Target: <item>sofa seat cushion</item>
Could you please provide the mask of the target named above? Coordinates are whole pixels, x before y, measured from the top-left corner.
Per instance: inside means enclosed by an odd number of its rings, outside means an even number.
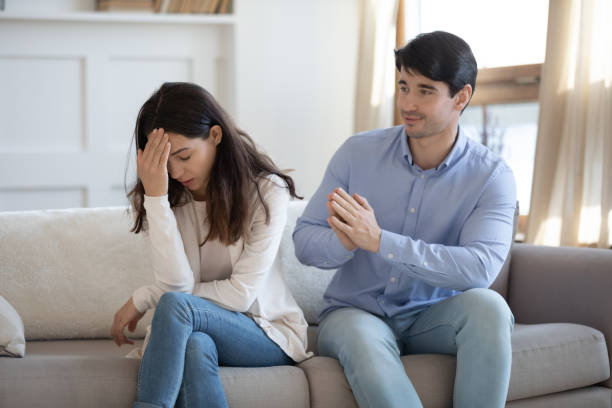
[[[432,354],[421,354],[419,355],[409,355],[401,357],[406,373],[410,378],[424,406],[434,408],[446,408],[452,406],[452,395],[455,372],[455,356]],[[307,376],[310,388],[311,408],[336,407],[357,408],[357,404],[341,367],[336,359],[325,357],[317,356],[300,363],[299,367],[303,369]]]
[[[118,348],[111,340],[68,340],[64,341],[33,341],[27,343],[28,351],[25,358],[20,359],[0,358],[0,407],[52,407],[56,406],[119,407],[130,407],[135,398],[139,360],[124,357],[132,346]],[[309,404],[308,383],[302,370],[292,366],[262,368],[244,368],[224,367],[220,368],[220,376],[230,407],[294,407],[307,408]]]
[[[606,346],[602,333],[587,326],[560,323],[556,324],[522,325],[516,324],[512,338],[513,356],[511,379],[508,397],[509,401],[565,391],[596,384],[608,378],[610,374]],[[452,406],[452,394],[456,365],[454,356],[431,354],[427,355],[407,355],[401,357],[406,372],[426,407],[445,407]],[[315,357],[298,365],[304,370],[309,381],[312,407],[338,406],[353,407],[357,406],[340,365],[335,359],[324,357]],[[316,342],[316,327],[309,327],[309,341]],[[312,344],[309,348],[316,350],[316,345]]]
[[[507,404],[505,408],[574,408],[578,407],[591,408],[612,408],[612,389],[600,386],[593,386],[531,398],[512,401]]]
[[[608,354],[604,336],[600,331],[583,325],[560,323],[550,323],[552,324],[516,325],[512,338],[513,358],[511,380],[508,398],[509,401],[579,388],[595,384],[608,379],[610,372]]]

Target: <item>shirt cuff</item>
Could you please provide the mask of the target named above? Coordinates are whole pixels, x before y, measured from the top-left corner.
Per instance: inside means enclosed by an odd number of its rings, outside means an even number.
[[[407,263],[405,259],[407,252],[410,252],[407,247],[406,243],[407,237],[400,234],[394,233],[386,230],[382,230],[378,255],[386,261],[391,263],[402,262]]]
[[[139,288],[134,291],[132,296],[132,300],[136,308],[140,313],[144,313],[151,308],[150,301],[149,303],[150,298],[150,294],[146,286],[144,286]]]
[[[144,195],[144,206],[147,211],[153,212],[161,210],[169,209],[170,205],[168,199],[168,195],[158,196],[150,196]]]

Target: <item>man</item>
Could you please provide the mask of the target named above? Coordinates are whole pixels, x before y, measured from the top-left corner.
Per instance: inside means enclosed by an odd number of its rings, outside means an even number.
[[[332,157],[321,184],[298,221],[293,235],[297,257],[302,263],[328,269],[339,268],[324,295],[327,305],[319,317],[318,350],[320,354],[338,359],[360,407],[422,407],[421,402],[402,366],[400,354],[443,353],[457,356],[454,407],[504,407],[510,378],[513,317],[503,298],[488,288],[498,274],[510,248],[516,197],[514,178],[510,167],[480,144],[469,140],[459,128],[458,122],[473,93],[477,71],[476,62],[468,44],[454,35],[442,31],[419,35],[396,53],[396,66],[400,73],[398,105],[404,124],[396,127],[365,132],[349,138]]]

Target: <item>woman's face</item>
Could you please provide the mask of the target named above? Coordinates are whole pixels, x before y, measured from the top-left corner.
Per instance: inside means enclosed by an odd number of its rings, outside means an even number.
[[[215,159],[217,146],[221,141],[222,137],[222,131],[220,126],[216,125],[211,128],[209,137],[205,140],[200,138],[189,138],[179,134],[167,132],[171,146],[168,162],[168,172],[170,177],[178,181],[191,191],[196,200],[203,200],[212,167]]]

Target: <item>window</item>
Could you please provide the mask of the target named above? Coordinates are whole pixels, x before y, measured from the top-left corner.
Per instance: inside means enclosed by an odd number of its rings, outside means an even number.
[[[478,63],[479,71],[474,97],[462,116],[460,124],[468,136],[482,143],[505,159],[513,169],[517,185],[517,198],[520,204],[519,234],[516,239],[522,239],[529,210],[539,110],[538,96],[541,65],[545,57],[548,4],[548,0],[517,0],[510,2],[493,2],[489,0],[465,0],[458,2],[451,0],[406,0],[406,39],[419,33],[440,30],[451,32],[461,37],[470,45]],[[414,31],[415,17],[407,17],[415,9],[418,13],[418,32]]]

